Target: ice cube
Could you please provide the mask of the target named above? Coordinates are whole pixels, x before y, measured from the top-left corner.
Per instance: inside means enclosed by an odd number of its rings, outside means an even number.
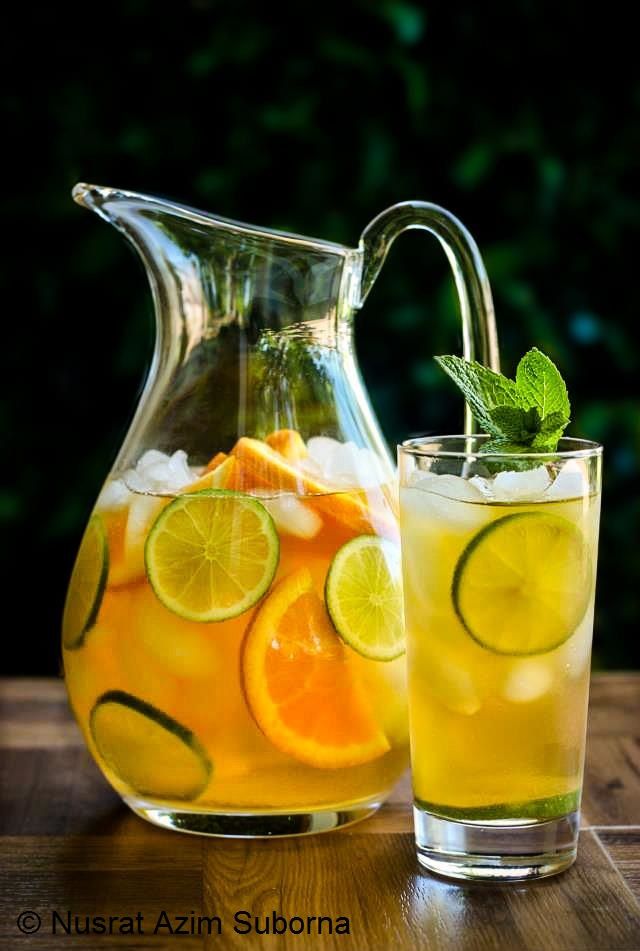
[[[549,486],[551,481],[550,475],[545,466],[540,466],[532,470],[516,471],[504,471],[497,474],[493,480],[491,488],[495,500],[502,501],[532,500],[542,495]]]
[[[167,467],[168,474],[172,484],[172,489],[177,489],[182,488],[190,484],[194,479],[197,473],[189,467],[188,462],[187,455],[184,450],[177,450],[170,458]]]
[[[164,499],[149,495],[136,495],[131,501],[127,518],[124,547],[126,560],[133,564],[137,562],[140,569],[144,570],[144,547],[149,528],[165,503]]]
[[[301,462],[301,466],[305,471],[330,484],[341,488],[370,487],[389,481],[392,475],[391,471],[387,471],[383,463],[371,449],[357,446],[353,441],[342,442],[329,437],[319,436],[310,438],[307,444],[308,456]]]
[[[466,480],[452,475],[442,475],[425,481],[415,488],[401,488],[400,495],[403,529],[419,538],[427,528],[433,531],[441,531],[464,532],[479,529],[486,520],[486,505],[470,503],[485,503],[485,499],[481,492]]]
[[[429,492],[457,501],[480,502],[484,502],[485,498],[483,494],[476,485],[471,484],[471,481],[451,474],[442,474],[429,479],[422,488]]]
[[[593,601],[580,624],[572,636],[561,649],[565,669],[571,678],[578,679],[587,673],[591,658],[594,607]]]
[[[134,469],[128,469],[123,473],[122,480],[126,487],[133,492],[144,493],[149,491],[148,484],[148,480]]]
[[[389,481],[390,473],[385,477],[383,465],[374,452],[368,448],[358,447],[352,442],[346,442],[338,445],[323,469],[323,474],[328,482],[349,487],[372,487],[385,481]]]
[[[316,536],[322,527],[322,520],[318,514],[293,495],[283,495],[282,496],[265,499],[263,503],[270,513],[279,531],[299,538],[310,539]]]
[[[161,462],[165,462],[169,459],[168,455],[158,450],[152,449],[145,452],[138,461],[135,468],[137,472],[141,474],[149,467]]]
[[[146,486],[145,491],[154,492],[171,491],[174,487],[174,475],[172,472],[170,458],[165,461],[160,461],[148,466],[142,473],[138,472]]]
[[[473,486],[479,490],[486,499],[493,500],[493,480],[482,476],[474,475],[469,481]]]
[[[551,688],[553,681],[553,667],[551,662],[537,659],[525,659],[514,663],[506,677],[503,687],[503,696],[509,701],[515,703],[524,703],[531,702],[540,698]]]
[[[563,467],[546,491],[544,497],[556,499],[570,499],[581,498],[588,494],[589,486],[588,476],[583,463],[579,460],[569,460]]]
[[[415,469],[409,475],[407,481],[407,485],[411,487],[420,487],[428,489],[428,481],[439,477],[434,473],[430,472],[429,470]]]
[[[130,498],[130,492],[123,480],[119,479],[115,479],[110,481],[105,485],[100,494],[97,501],[97,507],[102,510],[116,510],[125,506]]]
[[[308,457],[314,463],[322,470],[330,463],[333,455],[342,444],[333,438],[321,436],[309,438],[307,443]]]
[[[175,492],[193,482],[197,476],[197,471],[189,467],[187,455],[184,450],[178,450],[170,456],[157,450],[147,450],[140,459],[135,468],[127,470],[123,475],[123,481],[133,492],[165,494]]]
[[[358,461],[358,447],[352,442],[339,443],[325,464],[323,470],[324,475],[330,482],[348,482],[352,483],[357,479]]]
[[[441,663],[434,663],[431,668],[431,673],[429,688],[443,705],[452,712],[466,716],[473,716],[481,709],[481,698],[477,689],[471,672],[463,666],[452,661],[450,657],[442,658]]]

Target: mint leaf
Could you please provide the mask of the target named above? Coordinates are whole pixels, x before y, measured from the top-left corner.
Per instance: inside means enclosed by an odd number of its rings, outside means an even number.
[[[570,420],[570,404],[565,383],[555,364],[537,348],[533,348],[519,361],[515,381],[485,367],[475,361],[467,361],[457,356],[438,356],[435,360],[460,388],[477,422],[491,438],[482,447],[482,452],[522,453],[527,451],[552,453]]]
[[[518,406],[518,395],[515,383],[502,375],[493,371],[474,361],[468,361],[456,356],[435,357],[436,361],[461,389],[469,405],[474,416],[482,428],[491,434],[500,437],[502,433],[493,422],[490,415],[490,410],[499,405]]]
[[[533,440],[528,448],[534,452],[554,452],[557,448],[557,444],[563,433],[562,428],[548,433],[539,433]]]
[[[543,420],[553,413],[560,413],[568,423],[570,415],[570,404],[565,383],[559,371],[553,362],[537,348],[532,348],[519,362],[516,373],[516,383],[519,405],[526,407],[537,407]]]
[[[559,430],[561,434],[564,429],[568,424],[569,418],[560,412],[552,412],[541,421],[540,432],[550,434],[558,430]]]
[[[534,407],[528,410],[511,406],[499,406],[489,411],[491,419],[501,436],[518,443],[528,444],[541,431],[541,419],[538,410]]]
[[[496,437],[486,441],[482,446],[481,453],[492,453],[515,454],[531,451],[531,447],[505,438]]]

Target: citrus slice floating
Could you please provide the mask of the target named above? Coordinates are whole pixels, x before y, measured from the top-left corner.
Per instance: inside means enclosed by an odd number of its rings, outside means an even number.
[[[306,474],[293,463],[285,458],[280,452],[261,440],[249,437],[240,437],[231,451],[232,456],[238,460],[248,487],[258,487],[303,494],[321,494],[330,490],[327,487]]]
[[[399,547],[388,540],[369,535],[361,535],[349,541],[338,550],[330,566],[325,585],[325,596],[328,610],[336,630],[347,644],[364,657],[376,660],[389,661],[401,655],[405,651],[400,555]]]
[[[63,619],[63,646],[68,649],[75,649],[82,645],[87,634],[96,621],[107,580],[109,564],[107,539],[103,522],[99,515],[94,514],[90,519],[81,543],[73,570],[66,598]]]
[[[389,743],[374,716],[371,704],[341,641],[335,632],[322,601],[313,589],[312,577],[308,569],[301,568],[279,583],[259,610],[247,634],[242,657],[242,675],[245,694],[250,709],[259,727],[276,748],[311,766],[322,768],[340,768],[366,763],[389,751]]]
[[[214,466],[210,463],[203,474],[194,482],[182,489],[180,494],[189,494],[200,491],[207,488],[224,489],[230,489],[234,487],[234,474],[237,464],[235,459],[220,452],[219,456],[225,456]]]
[[[584,535],[577,526],[565,518],[545,512],[521,512],[499,518],[482,528],[470,541],[459,560],[454,574],[452,596],[455,609],[466,630],[482,646],[497,653],[511,655],[541,654],[555,649],[571,636],[584,616],[591,596],[592,582],[592,564]]]
[[[316,509],[329,518],[354,532],[376,532],[387,537],[398,538],[397,523],[392,513],[384,486],[378,486],[365,490],[336,488],[302,470],[266,443],[250,437],[241,437],[232,449],[232,456],[238,461],[239,467],[237,488],[248,491],[258,488],[295,493],[301,496],[316,496],[314,503]]]
[[[148,578],[157,597],[171,611],[190,620],[204,622],[221,621],[237,616],[252,607],[265,593],[273,580],[279,560],[279,541],[273,520],[263,505],[255,499],[225,490],[207,489],[178,497],[162,511],[149,533],[145,548],[145,561]]]
[[[299,432],[291,429],[281,429],[270,433],[265,439],[265,443],[273,449],[280,453],[284,458],[294,463],[306,457],[308,453],[306,445]]]
[[[205,468],[205,472],[213,471],[225,461],[228,457],[225,452],[218,452],[212,457]]]
[[[140,698],[122,691],[109,691],[97,700],[90,715],[90,730],[98,752],[107,765],[119,779],[139,795],[165,799],[191,800],[200,795],[208,783],[212,770],[211,762],[203,746],[192,732],[171,717]]]

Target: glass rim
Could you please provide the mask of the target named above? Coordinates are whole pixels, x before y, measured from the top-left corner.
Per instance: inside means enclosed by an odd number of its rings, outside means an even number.
[[[479,456],[483,459],[498,459],[502,460],[525,459],[545,460],[593,458],[601,456],[603,452],[602,444],[591,440],[567,436],[561,437],[558,443],[558,449],[552,452],[526,452],[520,453],[480,452],[479,448],[474,450],[454,450],[430,448],[431,444],[440,443],[456,440],[487,440],[493,437],[485,433],[474,434],[452,434],[414,437],[403,441],[397,445],[398,452],[413,456],[436,458],[450,458],[467,459]],[[577,447],[573,449],[561,449],[563,444],[570,443]]]

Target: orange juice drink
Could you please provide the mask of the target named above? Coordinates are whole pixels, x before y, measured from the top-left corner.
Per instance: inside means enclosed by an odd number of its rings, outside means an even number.
[[[170,491],[144,474],[175,464],[159,453],[146,453],[144,473],[134,470],[107,485],[90,520],[77,560],[65,610],[63,638],[65,676],[73,709],[93,754],[108,780],[136,812],[160,824],[205,833],[234,834],[234,822],[251,816],[250,834],[294,833],[329,828],[364,816],[381,802],[408,763],[408,739],[398,534],[393,487],[346,488],[328,484],[305,463],[306,446],[296,432],[280,431],[263,441],[244,437],[227,453],[218,453],[204,471],[191,472],[181,459],[185,484]]]

